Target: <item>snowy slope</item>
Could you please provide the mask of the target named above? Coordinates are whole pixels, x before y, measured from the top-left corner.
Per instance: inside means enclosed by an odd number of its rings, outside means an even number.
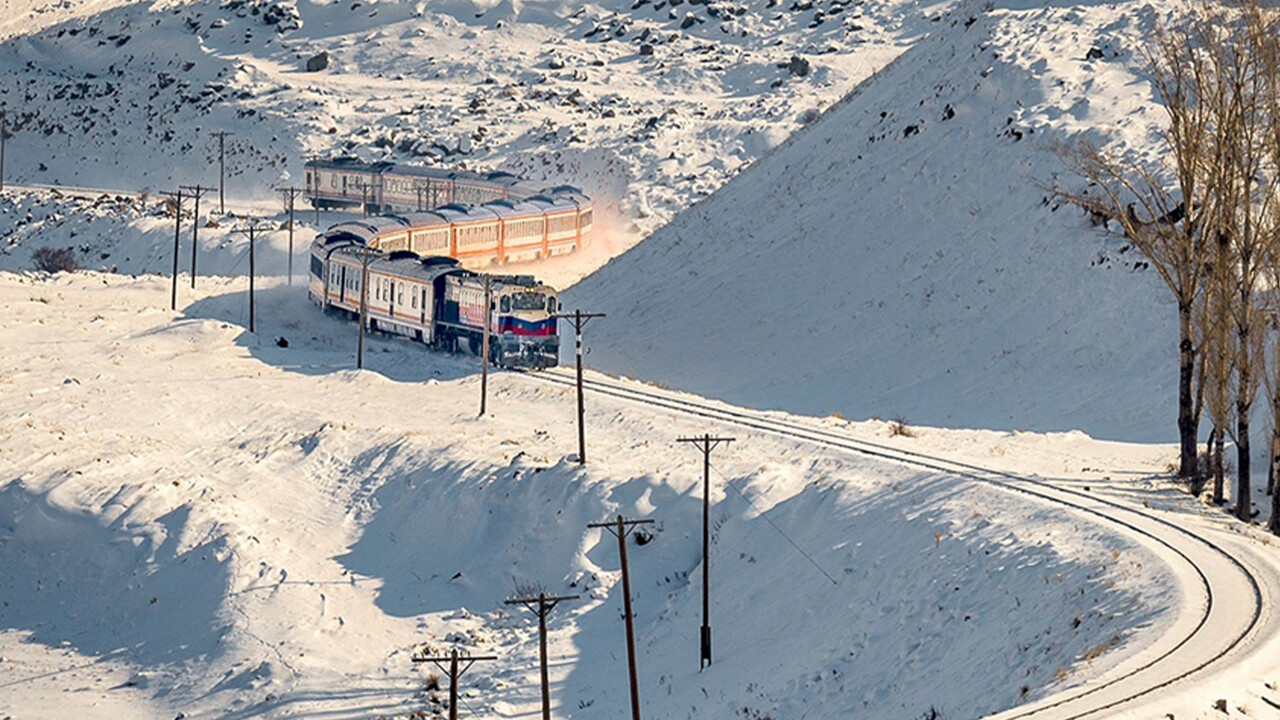
[[[582,470],[571,457],[575,436],[571,394],[520,375],[492,376],[491,416],[477,420],[474,359],[431,354],[407,342],[371,340],[368,372],[351,372],[352,327],[311,309],[301,288],[266,283],[259,301],[260,336],[243,331],[243,281],[212,280],[177,314],[163,310],[169,289],[161,279],[82,274],[45,280],[0,274],[0,380],[6,400],[0,412],[0,546],[6,570],[0,577],[0,708],[14,717],[365,717],[439,711],[442,697],[408,659],[414,650],[440,652],[454,646],[503,658],[471,669],[463,697],[469,718],[525,717],[537,708],[536,625],[500,603],[520,585],[583,595],[553,616],[551,649],[557,718],[622,718],[627,705],[616,544],[586,524],[621,513],[658,520],[651,542],[631,545],[645,717],[917,718],[934,706],[948,718],[982,715],[1086,681],[1152,645],[1185,601],[1160,560],[1142,545],[1082,516],[968,481],[737,430],[740,441],[716,456],[712,512],[714,666],[698,673],[696,639],[700,610],[700,463],[675,437],[708,428],[700,421],[593,396],[587,415],[594,462]],[[890,438],[886,423],[826,423],[860,437],[1038,472],[1098,479],[1100,468],[1151,471],[1166,450],[1100,444],[1077,434],[1055,436],[927,430],[916,438]]]
[[[988,12],[977,2],[960,7],[935,25],[938,31],[909,50],[813,125],[567,294],[566,304],[610,313],[590,331],[594,367],[738,402],[814,414],[837,412],[853,417],[906,417],[909,421],[950,426],[1058,430],[1078,428],[1097,436],[1147,441],[1174,437],[1174,314],[1157,279],[1119,239],[1089,225],[1080,212],[1050,204],[1036,184],[1056,181],[1061,165],[1048,148],[1078,132],[1114,132],[1143,152],[1160,117],[1147,84],[1134,79],[1132,47],[1152,25],[1152,7],[1138,3],[1086,4],[999,2]],[[1085,59],[1095,46],[1104,57]]]
[[[602,200],[625,246],[716,187],[884,64],[931,26],[932,4],[901,0],[770,3],[604,0],[598,3],[453,0],[447,2],[243,0],[143,3],[9,1],[0,28],[0,107],[7,108],[14,131],[6,166],[11,180],[126,190],[170,188],[177,183],[217,183],[218,144],[210,132],[227,130],[227,170],[234,197],[261,197],[284,178],[299,185],[306,156],[347,154],[448,167],[505,168],[538,179],[578,184]],[[330,55],[327,69],[307,73],[306,61],[324,51]],[[807,75],[785,68],[795,56],[807,63]]]

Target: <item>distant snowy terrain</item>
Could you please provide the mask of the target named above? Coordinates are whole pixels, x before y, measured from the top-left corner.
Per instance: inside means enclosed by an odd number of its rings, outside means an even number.
[[[564,302],[610,314],[591,331],[594,367],[750,405],[817,414],[894,418],[948,426],[1048,430],[1080,429],[1096,436],[1143,441],[1174,438],[1175,316],[1158,279],[1120,238],[1092,226],[1079,211],[1050,202],[1038,185],[1067,179],[1050,147],[1078,132],[1114,132],[1144,153],[1162,113],[1151,101],[1149,85],[1134,76],[1134,48],[1156,19],[1153,7],[1139,3],[1073,6],[1005,2],[988,12],[976,2],[947,13],[937,30],[776,151],[567,294]]]
[[[243,281],[209,280],[179,314],[168,313],[165,281],[85,274],[42,280],[0,273],[0,383],[4,388],[0,541],[6,568],[0,575],[0,706],[17,718],[279,717],[300,714],[356,718],[438,709],[442,694],[428,689],[410,654],[458,647],[502,658],[473,668],[463,682],[466,717],[527,716],[537,708],[536,624],[500,603],[521,586],[584,596],[556,611],[551,627],[552,678],[557,718],[621,718],[628,714],[616,542],[586,524],[622,514],[658,520],[651,541],[631,548],[644,712],[654,718],[915,718],[935,707],[946,718],[976,717],[1082,682],[1143,651],[1172,621],[1182,593],[1148,549],[1082,516],[982,485],[750,432],[717,456],[711,515],[715,665],[698,673],[700,461],[674,438],[706,429],[705,423],[592,396],[587,417],[594,461],[583,470],[571,458],[576,436],[571,393],[515,374],[491,377],[490,417],[475,419],[478,382],[473,358],[432,354],[411,343],[372,339],[367,372],[351,372],[353,327],[309,308],[302,289],[269,282],[260,297],[258,336],[243,330]],[[1076,435],[1048,436],[921,430],[919,438],[892,437],[885,422],[823,424],[880,442],[1010,465],[1022,471],[1099,478],[1098,468],[1154,469],[1166,450],[1107,445]]]
[[[927,3],[881,0],[749,3],[612,0],[585,4],[552,0],[534,2],[238,0],[146,3],[8,1],[0,29],[0,107],[9,109],[13,137],[6,167],[11,180],[119,189],[169,189],[177,183],[217,183],[218,143],[209,133],[227,129],[228,177],[236,198],[261,197],[284,177],[300,185],[305,157],[342,154],[453,167],[509,169],[536,179],[580,184],[617,217],[617,231],[629,244],[717,186],[894,57],[909,42],[931,28],[937,12]],[[328,67],[308,73],[307,61],[327,52]]]

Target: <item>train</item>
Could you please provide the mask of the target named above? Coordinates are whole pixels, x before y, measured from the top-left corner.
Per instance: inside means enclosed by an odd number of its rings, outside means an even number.
[[[364,296],[366,321],[368,330],[402,336],[440,350],[482,352],[486,321],[490,333],[489,360],[501,367],[541,369],[558,365],[559,351],[557,291],[527,275],[488,275],[490,304],[485,308],[485,276],[463,268],[458,258],[436,255],[424,256],[403,248],[371,256],[366,268],[362,256],[369,247],[351,238],[318,236],[311,245],[309,292],[310,299],[327,312],[338,312],[359,320],[362,291]]]
[[[394,165],[390,163],[365,163],[349,158],[334,160],[313,160],[306,164],[306,193],[317,207],[360,207],[381,214],[335,224],[323,236],[332,239],[352,239],[386,252],[409,251],[421,256],[449,256],[471,266],[537,260],[571,252],[589,244],[594,225],[594,201],[580,189],[566,184],[542,189],[507,173],[481,174]]]

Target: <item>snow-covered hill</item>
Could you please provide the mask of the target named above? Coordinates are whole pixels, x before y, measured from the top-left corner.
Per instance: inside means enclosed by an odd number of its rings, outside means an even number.
[[[388,0],[203,0],[153,3],[87,2],[29,3],[10,0],[0,27],[0,107],[9,109],[13,136],[6,168],[12,180],[119,189],[164,189],[180,183],[217,183],[217,129],[236,133],[226,141],[229,181],[237,198],[261,197],[284,177],[300,183],[304,158],[313,153],[475,168],[502,167],[538,179],[577,183],[610,204],[629,243],[718,186],[881,66],[930,26],[935,9],[909,0],[768,2],[635,0],[504,2],[457,0],[429,3]],[[307,62],[327,52],[328,67],[308,73]]]
[[[1174,438],[1175,316],[1156,277],[1125,244],[1070,208],[1060,208],[1036,185],[1059,180],[1062,167],[1050,147],[1078,132],[1114,132],[1144,153],[1161,115],[1147,84],[1133,76],[1135,43],[1152,27],[1156,10],[1142,3],[968,3],[944,16],[935,33],[912,48],[825,115],[707,199],[573,289],[565,303],[610,314],[590,334],[594,367],[742,403],[814,414],[893,417],[947,426],[1086,431],[1097,436],[1147,441]]]
[[[429,353],[412,343],[371,339],[366,372],[351,372],[353,327],[309,308],[302,288],[263,283],[256,336],[245,332],[243,282],[211,279],[180,313],[164,311],[169,286],[161,279],[81,274],[45,280],[0,274],[0,433],[0,557],[0,709],[16,718],[374,717],[438,712],[443,697],[409,656],[456,647],[501,658],[472,668],[464,680],[465,717],[529,717],[538,706],[536,623],[500,603],[520,587],[582,595],[556,612],[550,627],[555,717],[608,720],[628,716],[617,543],[586,524],[621,514],[658,520],[652,536],[630,547],[645,718],[917,718],[936,708],[943,718],[977,717],[1081,682],[1150,647],[1186,602],[1157,554],[1085,516],[967,481],[752,433],[716,455],[711,515],[715,665],[699,673],[701,461],[674,438],[707,429],[705,422],[593,396],[587,417],[593,460],[584,470],[572,458],[576,436],[571,393],[518,374],[491,375],[490,415],[477,420],[475,359]],[[1096,443],[1081,436],[920,430],[918,437],[893,436],[886,422],[822,424],[866,439],[1043,473],[1100,479],[1099,468],[1152,469],[1164,451]]]

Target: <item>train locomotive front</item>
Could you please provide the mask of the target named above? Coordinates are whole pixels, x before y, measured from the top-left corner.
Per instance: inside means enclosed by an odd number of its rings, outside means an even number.
[[[558,302],[554,289],[538,282],[532,276],[508,276],[490,275],[490,353],[492,361],[501,366],[539,368],[553,367],[558,363],[559,343],[556,313]],[[460,273],[447,278],[445,284],[445,323],[453,326],[453,332],[467,337],[474,351],[479,352],[483,329],[484,278],[480,274]]]

